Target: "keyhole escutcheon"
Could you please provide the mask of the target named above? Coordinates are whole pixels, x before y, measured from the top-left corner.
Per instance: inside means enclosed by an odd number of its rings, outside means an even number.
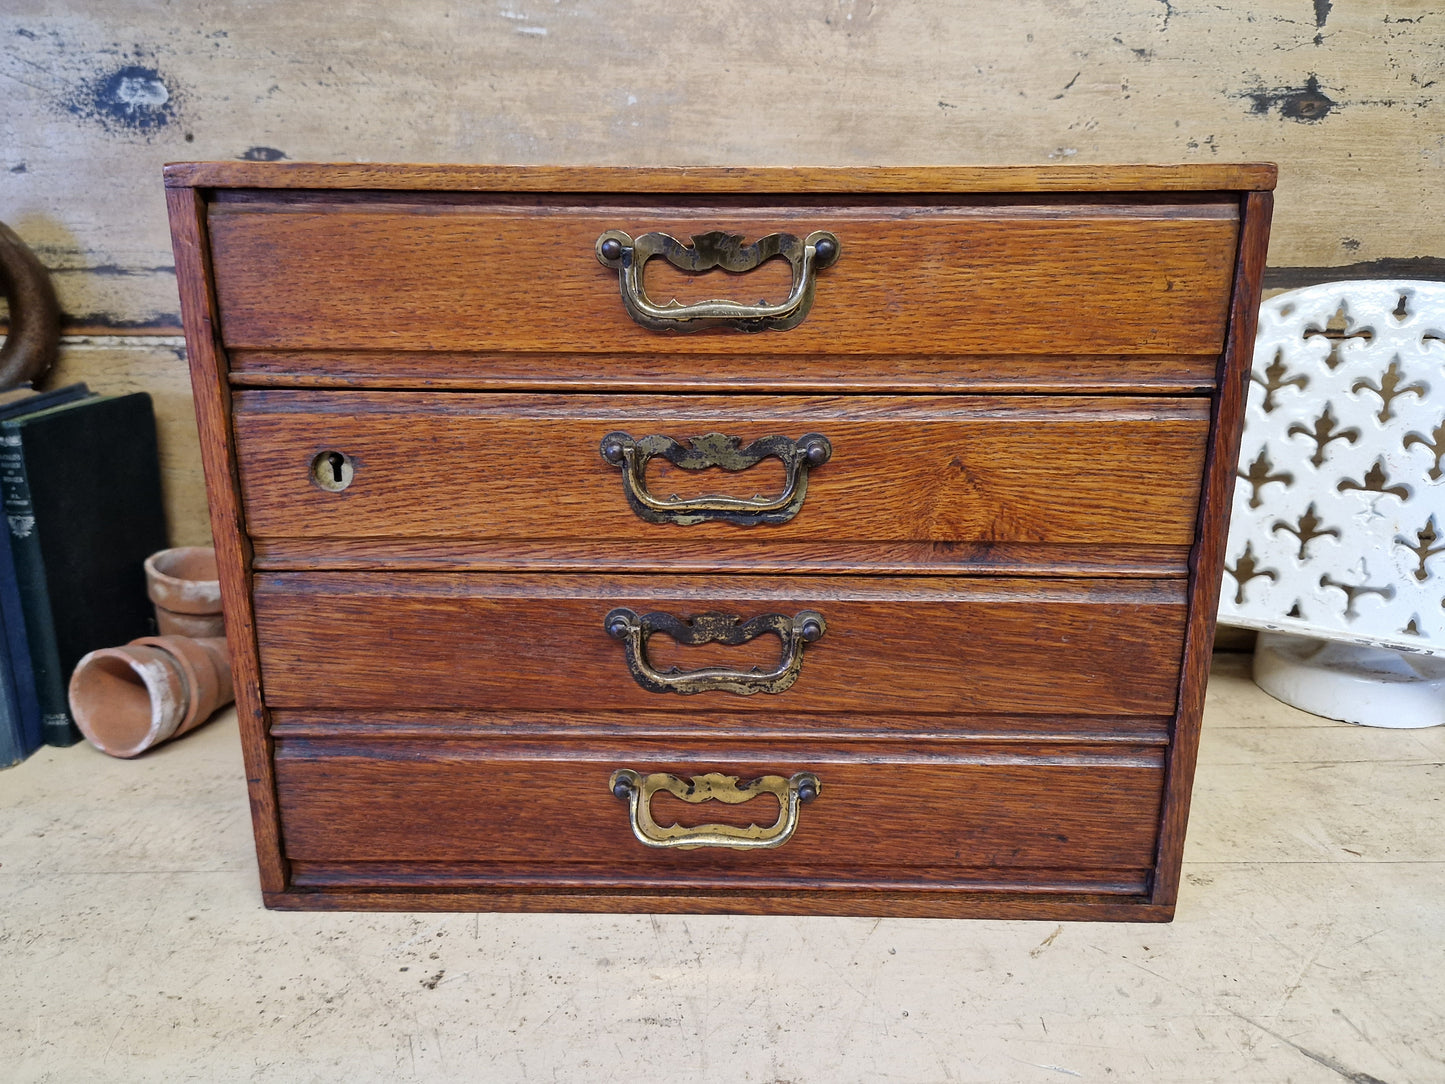
[[[338,492],[347,488],[352,482],[354,475],[354,461],[343,453],[333,450],[325,450],[316,455],[311,462],[310,469],[311,480],[320,488],[330,492]]]

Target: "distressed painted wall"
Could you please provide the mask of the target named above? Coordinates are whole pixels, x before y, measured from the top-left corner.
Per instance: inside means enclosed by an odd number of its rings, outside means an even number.
[[[1290,286],[1340,275],[1445,274],[1445,0],[1390,0],[1346,5],[1325,0],[1264,0],[1252,5],[1175,0],[991,0],[972,2],[857,0],[720,0],[704,6],[665,0],[503,0],[486,6],[415,0],[399,5],[299,4],[285,0],[206,0],[188,5],[142,0],[8,0],[0,21],[0,213],[52,266],[73,332],[163,334],[177,327],[175,291],[158,170],[163,161],[198,158],[677,164],[885,164],[1273,160],[1281,166],[1269,285]],[[99,351],[68,364],[104,387]]]

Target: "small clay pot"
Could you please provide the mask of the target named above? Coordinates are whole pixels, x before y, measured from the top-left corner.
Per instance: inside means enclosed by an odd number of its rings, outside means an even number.
[[[159,634],[199,638],[221,637],[225,636],[215,552],[213,547],[181,547],[158,551],[144,562],[149,597],[154,604]]]
[[[162,636],[141,638],[125,646],[94,651],[83,657],[72,675],[69,688],[70,709],[79,728],[92,745],[115,757],[132,757],[168,739],[195,728],[235,697],[225,639]]]

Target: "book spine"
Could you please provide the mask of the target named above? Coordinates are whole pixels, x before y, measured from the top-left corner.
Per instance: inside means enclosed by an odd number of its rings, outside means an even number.
[[[27,745],[23,724],[14,692],[14,683],[11,675],[7,648],[4,652],[0,652],[0,768],[9,767],[24,760],[34,748]]]
[[[4,690],[6,694],[14,697],[22,759],[44,744],[39,708],[35,692],[34,677],[24,622],[24,615],[13,560],[8,524],[0,524],[0,624],[3,628],[7,654],[0,657]]]
[[[81,737],[69,713],[68,698],[61,667],[44,566],[24,458],[21,433],[17,425],[0,425],[0,489],[10,534],[13,562],[23,610],[44,742],[51,745],[66,746],[75,744]]]

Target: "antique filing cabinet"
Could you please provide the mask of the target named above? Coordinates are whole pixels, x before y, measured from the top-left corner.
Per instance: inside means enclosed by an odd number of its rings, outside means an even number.
[[[284,908],[689,911],[1167,919],[1174,911],[1274,176],[1270,166],[893,169],[596,169],[201,163],[168,166],[166,182],[266,903]]]

